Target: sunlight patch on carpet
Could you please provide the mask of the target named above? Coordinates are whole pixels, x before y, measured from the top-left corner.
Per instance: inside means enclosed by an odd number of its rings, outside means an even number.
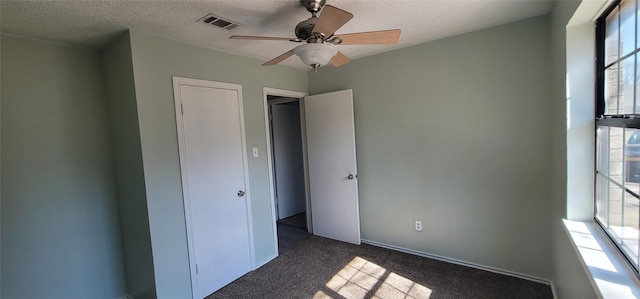
[[[360,257],[356,257],[333,276],[326,284],[327,290],[320,290],[315,293],[314,298],[332,298],[336,297],[349,298],[377,298],[381,299],[402,298],[430,298],[432,290],[411,280],[397,274],[389,271],[378,265]]]

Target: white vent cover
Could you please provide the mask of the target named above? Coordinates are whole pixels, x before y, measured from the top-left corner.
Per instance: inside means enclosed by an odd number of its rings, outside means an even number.
[[[228,30],[231,30],[241,25],[240,23],[229,20],[210,13],[196,21],[207,25],[216,27]]]

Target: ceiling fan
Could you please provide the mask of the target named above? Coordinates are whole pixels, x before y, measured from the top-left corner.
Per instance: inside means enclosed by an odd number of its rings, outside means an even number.
[[[353,14],[329,5],[325,5],[326,0],[300,0],[303,6],[312,14],[310,18],[299,23],[295,29],[296,38],[280,37],[253,36],[233,35],[229,39],[286,41],[300,43],[307,42],[263,64],[263,66],[275,65],[295,54],[307,65],[311,66],[316,72],[319,67],[329,63],[336,67],[347,63],[351,60],[341,52],[336,49],[335,45],[361,45],[394,44],[398,42],[401,30],[399,29],[343,34],[333,34],[353,17]],[[322,11],[319,17],[317,16],[321,9]]]

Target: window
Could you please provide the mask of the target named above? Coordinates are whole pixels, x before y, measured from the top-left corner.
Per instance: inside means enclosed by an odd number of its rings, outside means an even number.
[[[618,0],[613,3],[596,22],[596,54],[597,86],[596,91],[595,186],[595,217],[597,221],[638,274],[639,267],[640,215],[640,94],[640,57],[639,45],[640,29],[638,0]]]

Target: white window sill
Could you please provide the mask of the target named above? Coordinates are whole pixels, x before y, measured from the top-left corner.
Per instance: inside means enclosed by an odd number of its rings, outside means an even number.
[[[588,269],[588,273],[592,283],[600,298],[640,298],[640,282],[630,267],[611,242],[594,222],[586,222],[563,220],[565,228],[576,250],[581,258],[583,265]]]

